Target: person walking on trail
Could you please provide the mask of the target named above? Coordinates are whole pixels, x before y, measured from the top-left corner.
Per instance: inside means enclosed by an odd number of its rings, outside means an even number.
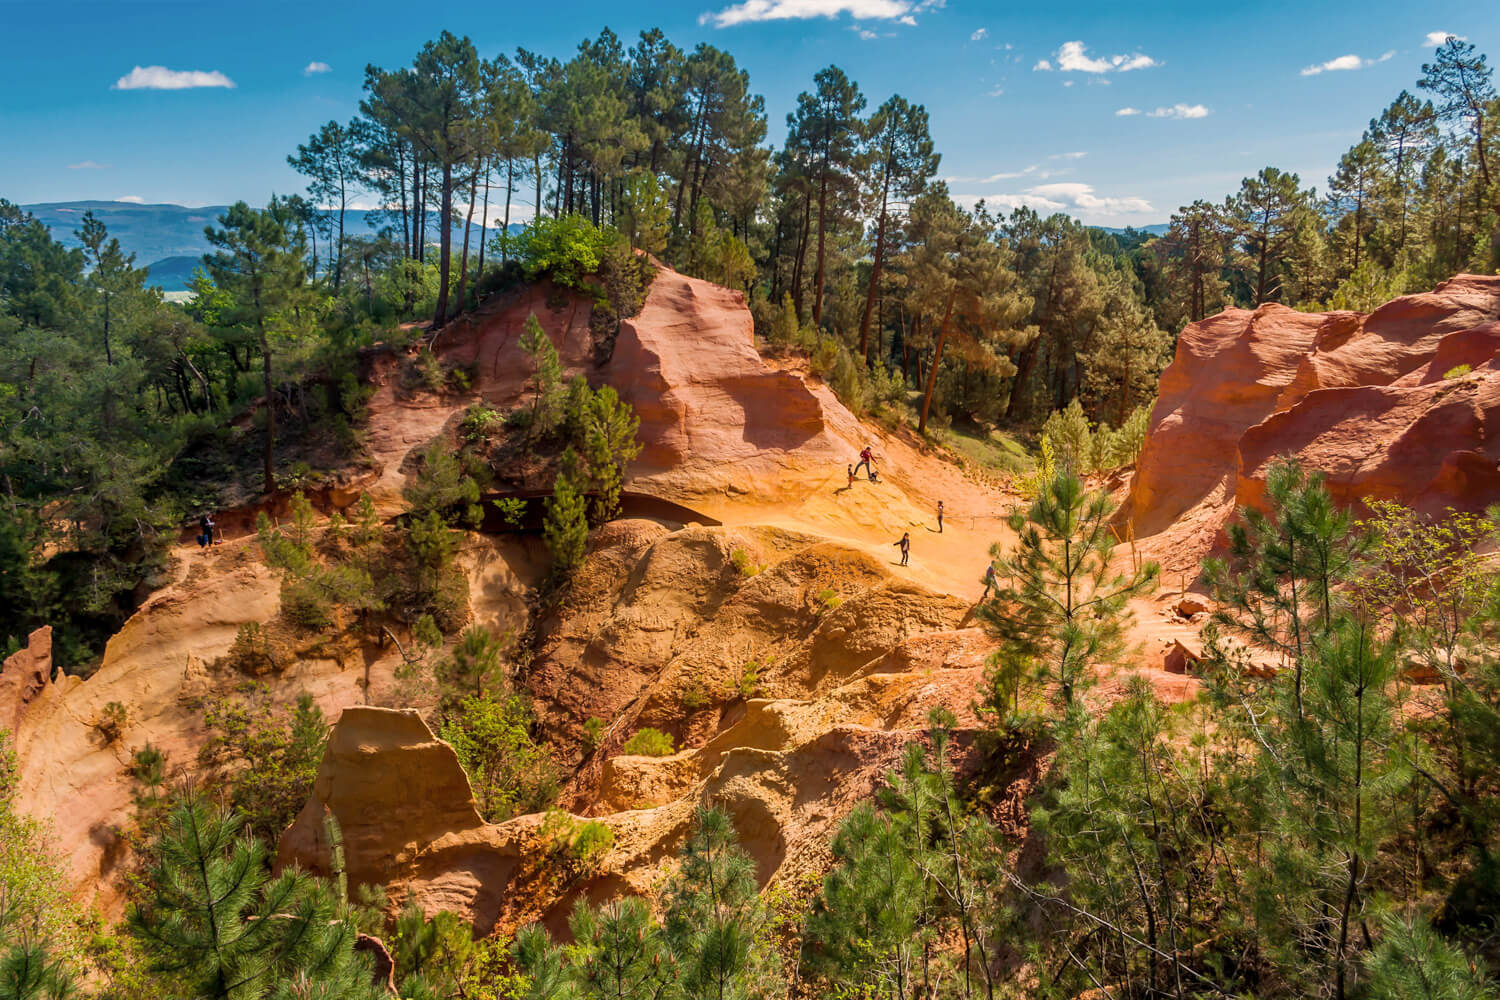
[[[205,512],[200,517],[199,521],[200,533],[197,539],[201,548],[205,548],[212,544],[215,526],[214,522],[210,515]]]
[[[873,450],[867,445],[861,451],[859,455],[860,461],[855,467],[856,471],[863,465],[867,475],[871,475],[871,462],[873,458]]]
[[[892,544],[896,547],[899,547],[901,554],[901,560],[900,565],[904,567],[908,565],[910,545],[910,537],[909,532],[905,532],[899,541]]]
[[[997,576],[993,563],[986,567],[984,578],[984,591],[981,598],[982,601],[988,598],[992,589],[998,597],[999,589]]]
[[[937,516],[938,532],[943,533],[944,502],[940,500],[937,504]]]

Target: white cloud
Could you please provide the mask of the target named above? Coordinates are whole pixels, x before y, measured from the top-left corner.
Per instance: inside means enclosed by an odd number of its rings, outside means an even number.
[[[328,63],[320,61],[312,61],[303,69],[303,75],[308,76],[319,74],[331,72],[331,67]]]
[[[1098,195],[1092,185],[1078,182],[1060,182],[1034,186],[1017,193],[958,194],[952,197],[961,204],[971,206],[982,200],[989,205],[1013,209],[1024,206],[1046,212],[1069,211],[1094,217],[1111,217],[1132,214],[1152,213],[1155,209],[1147,199],[1133,196],[1118,197]]]
[[[1200,104],[1190,105],[1179,103],[1169,107],[1159,107],[1147,113],[1148,117],[1159,118],[1186,119],[1199,119],[1207,117],[1210,113],[1209,109]]]
[[[1119,117],[1124,117],[1140,115],[1141,113],[1140,109],[1128,106],[1118,109],[1114,114]]]
[[[1453,37],[1460,41],[1467,41],[1466,36],[1460,36],[1444,31],[1436,31],[1427,33],[1424,43],[1426,47],[1438,47],[1444,45],[1448,37]]]
[[[1157,60],[1138,52],[1130,55],[1120,54],[1097,58],[1089,56],[1084,42],[1075,40],[1063,43],[1054,55],[1057,69],[1064,72],[1082,72],[1094,74],[1103,74],[1113,72],[1126,72],[1161,65]],[[1053,64],[1044,58],[1034,66],[1034,70],[1052,70]]]
[[[86,170],[108,169],[108,166],[91,160],[85,160],[80,162],[67,165],[67,169],[73,170],[88,169]]]
[[[879,37],[878,33],[874,31],[856,26],[853,30],[855,30],[859,38],[866,41],[875,39]]]
[[[1364,59],[1354,54],[1346,54],[1316,65],[1303,68],[1300,75],[1305,76],[1312,76],[1327,72],[1356,70],[1387,61],[1394,56],[1395,50],[1389,50],[1377,58]]]
[[[1066,152],[1053,155],[1049,158],[1053,159],[1076,160],[1084,158],[1088,153],[1077,150],[1076,152]]]
[[[1063,87],[1067,88],[1073,86],[1074,82],[1073,80],[1067,80],[1063,82]]]
[[[996,86],[987,93],[987,96],[992,97],[998,97],[1003,96],[1004,90],[1001,86]]]
[[[835,18],[846,13],[857,20],[895,20],[899,23],[915,25],[914,14],[943,4],[940,0],[743,0],[715,12],[705,12],[699,16],[699,23],[724,28],[743,24],[782,20],[801,20],[817,18]]]
[[[1040,59],[1033,67],[1033,71],[1050,71],[1053,67],[1049,60],[1045,59]]]
[[[991,184],[1000,181],[1020,178],[1034,173],[1039,169],[1038,165],[1032,165],[1018,171],[999,172],[983,177],[966,177],[958,176],[948,177],[943,180],[950,184]]]
[[[233,88],[237,85],[220,71],[172,70],[162,66],[136,67],[131,72],[117,80],[111,89],[124,90],[144,89],[157,90],[173,90],[203,88]]]
[[[128,195],[126,196],[122,196],[116,199],[117,201],[135,204],[145,204],[145,200],[143,197],[135,195]]]
[[[981,27],[973,32],[970,37],[970,41],[980,41],[987,37],[988,33],[987,28]]]

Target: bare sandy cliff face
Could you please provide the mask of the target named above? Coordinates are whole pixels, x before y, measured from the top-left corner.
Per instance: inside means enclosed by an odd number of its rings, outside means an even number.
[[[1331,493],[1344,504],[1357,504],[1367,497],[1398,500],[1426,513],[1440,514],[1446,509],[1475,511],[1500,500],[1500,356],[1500,277],[1460,275],[1429,292],[1397,298],[1371,313],[1301,313],[1272,303],[1253,311],[1233,309],[1188,326],[1181,335],[1173,362],[1163,374],[1147,440],[1120,521],[1136,537],[1161,536],[1142,545],[1173,568],[1188,568],[1214,545],[1234,506],[1262,504],[1266,472],[1277,457],[1296,456],[1306,468],[1323,472]]]

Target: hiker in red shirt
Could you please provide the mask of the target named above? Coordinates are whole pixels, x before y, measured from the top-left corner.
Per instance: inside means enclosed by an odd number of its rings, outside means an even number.
[[[871,463],[873,456],[872,449],[867,445],[860,453],[860,461],[855,467],[856,472],[863,465],[868,476],[871,471]]]

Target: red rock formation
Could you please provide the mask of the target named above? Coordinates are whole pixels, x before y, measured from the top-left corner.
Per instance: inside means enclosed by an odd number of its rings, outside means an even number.
[[[1370,497],[1394,499],[1435,514],[1447,508],[1477,510],[1500,500],[1500,441],[1500,371],[1495,361],[1500,332],[1500,277],[1461,275],[1429,292],[1393,300],[1367,316],[1355,313],[1304,314],[1268,304],[1253,313],[1233,309],[1185,328],[1166,373],[1122,519],[1139,538],[1171,528],[1155,548],[1184,566],[1195,562],[1213,543],[1234,506],[1262,503],[1266,470],[1279,456],[1294,455],[1309,469],[1323,472],[1334,495],[1348,504]],[[1464,364],[1473,371],[1444,377]]]
[[[22,718],[28,706],[38,699],[51,684],[53,671],[51,626],[43,626],[29,634],[27,645],[6,659],[0,669],[0,727],[14,733],[20,729]]]

